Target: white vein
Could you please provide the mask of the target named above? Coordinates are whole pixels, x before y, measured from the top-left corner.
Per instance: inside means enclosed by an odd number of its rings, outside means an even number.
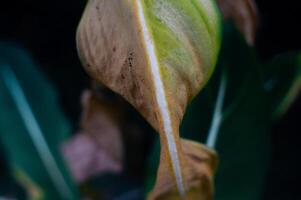
[[[63,199],[72,199],[72,194],[68,187],[67,183],[65,181],[63,176],[60,171],[44,137],[37,121],[32,111],[24,93],[13,71],[8,67],[4,67],[1,74],[5,84],[20,114],[26,128],[33,142],[36,147],[37,151],[49,174],[56,188],[60,193]]]
[[[214,111],[213,118],[211,126],[209,130],[207,142],[206,143],[208,147],[213,148],[215,147],[222,120],[222,109],[224,101],[225,94],[226,90],[226,86],[227,82],[225,75],[223,75],[220,84],[217,98]]]
[[[160,73],[159,64],[156,56],[154,42],[153,44],[152,38],[148,30],[141,0],[137,0],[138,12],[143,34],[143,38],[145,45],[147,53],[149,63],[150,63],[153,79],[155,86],[156,98],[161,114],[163,120],[163,124],[164,132],[166,136],[167,140],[169,153],[171,158],[174,172],[176,180],[177,187],[180,194],[183,198],[185,195],[185,189],[183,184],[183,180],[177,148],[175,140],[173,133],[171,122],[168,106],[163,83],[162,78]]]

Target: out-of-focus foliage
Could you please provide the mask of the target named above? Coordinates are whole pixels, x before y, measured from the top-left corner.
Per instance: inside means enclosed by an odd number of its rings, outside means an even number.
[[[244,35],[247,42],[251,45],[253,45],[256,39],[257,31],[258,30],[259,18],[257,8],[255,1],[256,0],[217,0],[217,2],[225,20],[229,21],[233,20],[238,28]]]
[[[77,199],[77,190],[61,157],[60,150],[60,144],[67,138],[70,133],[70,128],[67,120],[59,109],[56,95],[52,86],[40,71],[38,71],[36,65],[24,51],[6,44],[0,43],[0,141],[11,170],[10,171],[21,184],[26,188],[31,199]],[[37,123],[35,127],[35,119]]]
[[[282,54],[276,56],[270,61],[266,62],[263,66],[263,72],[265,84],[264,87],[269,96],[269,100],[272,105],[273,119],[278,119],[283,116],[300,93],[301,89],[301,53],[292,52],[288,53]]]
[[[233,32],[225,36],[224,41],[224,50],[220,62],[221,67],[225,69],[228,82],[222,119],[218,140],[216,144],[217,151],[219,152],[221,164],[216,179],[216,199],[260,199],[263,189],[269,158],[270,143],[269,138],[269,108],[263,88],[258,62],[253,50],[244,41],[237,33]],[[230,182],[234,184],[225,184]]]
[[[109,173],[119,173],[122,171],[123,151],[123,146],[121,126],[122,116],[120,107],[112,102],[105,101],[102,95],[90,90],[84,91],[81,99],[83,112],[80,121],[81,131],[63,145],[63,152],[67,162],[70,167],[72,174],[76,181],[80,183],[85,181],[94,176]]]

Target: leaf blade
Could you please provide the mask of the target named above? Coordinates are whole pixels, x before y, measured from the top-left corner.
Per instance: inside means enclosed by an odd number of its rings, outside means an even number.
[[[211,1],[205,5],[211,9],[201,9],[205,1],[180,1],[160,0],[130,1],[114,0],[110,1],[90,0],[87,6],[78,29],[77,38],[79,53],[84,66],[91,76],[122,96],[133,105],[160,134],[163,154],[168,162],[167,166],[171,171],[170,176],[174,178],[181,196],[185,196],[185,190],[190,190],[185,185],[186,181],[182,171],[185,166],[185,159],[180,144],[179,127],[188,103],[204,86],[213,72],[219,49],[219,16]],[[210,14],[216,18],[204,17]],[[129,27],[122,25],[127,23]],[[215,32],[211,36],[209,32]]]

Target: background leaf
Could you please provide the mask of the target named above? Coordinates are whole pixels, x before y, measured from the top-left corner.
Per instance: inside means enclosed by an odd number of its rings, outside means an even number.
[[[269,97],[269,100],[272,105],[273,113],[273,118],[278,119],[285,114],[291,105],[300,93],[301,89],[301,56],[300,52],[290,52],[288,53],[280,54],[276,56],[271,60],[267,62],[262,66],[263,70],[265,85],[264,85]]]
[[[221,81],[221,73],[227,75],[227,84],[224,104],[222,109],[223,111],[222,121],[219,131],[216,146],[217,151],[220,157],[220,164],[216,178],[216,199],[241,199],[245,200],[250,199],[260,199],[265,181],[265,175],[269,161],[270,141],[269,129],[270,123],[270,110],[268,104],[266,95],[263,89],[263,84],[260,72],[260,66],[256,55],[253,49],[249,47],[243,38],[233,26],[232,24],[226,24],[224,32],[223,44],[219,64],[219,71],[216,73],[204,92],[196,101],[191,104],[190,112],[185,113],[187,117],[182,124],[182,132],[186,133],[188,129],[190,134],[194,133],[202,133],[202,140],[208,137],[203,133],[208,133],[211,122],[208,121],[208,114],[207,110],[212,114],[217,97],[218,87]],[[195,119],[199,119],[199,123],[191,124],[189,119],[191,112]],[[197,140],[197,135],[193,137]]]
[[[217,3],[223,15],[225,20],[233,20],[235,23],[237,27],[244,35],[249,44],[252,45],[254,44],[256,38],[259,21],[257,6],[255,2],[255,0],[217,0]]]
[[[77,190],[70,177],[60,154],[59,149],[61,142],[68,137],[70,130],[69,124],[60,110],[56,99],[56,95],[53,88],[41,73],[37,70],[35,65],[25,51],[11,46],[8,44],[0,44],[0,71],[1,75],[0,82],[0,140],[9,163],[11,171],[20,182],[32,183],[33,187],[42,193],[36,196],[37,198],[50,199],[77,199]],[[24,113],[33,113],[31,117],[26,118]],[[38,130],[33,133],[34,128],[41,129],[41,135]],[[37,126],[33,128],[35,119],[37,122]],[[43,146],[33,138],[39,139]],[[42,143],[46,141],[46,146]],[[21,98],[24,93],[25,97]],[[23,102],[24,106],[20,106]]]

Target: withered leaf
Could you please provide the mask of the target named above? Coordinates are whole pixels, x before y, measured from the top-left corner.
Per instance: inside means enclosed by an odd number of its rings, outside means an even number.
[[[186,177],[187,194],[184,200],[208,200],[213,199],[213,179],[214,175],[217,165],[217,156],[215,152],[207,147],[201,144],[187,140],[181,139],[181,145],[185,155],[185,164],[184,173]],[[172,178],[168,172],[167,159],[164,155],[166,154],[161,154],[161,164],[158,171],[157,181],[155,187],[153,191],[149,196],[148,200],[173,200],[180,199],[177,193],[176,186],[172,180]]]
[[[226,21],[227,20],[232,19],[235,23],[239,29],[244,35],[248,43],[252,45],[256,39],[256,35],[258,27],[259,20],[257,8],[256,4],[254,0],[217,0],[217,2]]]
[[[104,148],[115,160],[121,162],[123,155],[122,133],[121,126],[122,109],[119,106],[112,103],[105,99],[97,93],[89,90],[83,91],[82,100],[82,105],[83,109],[81,118],[80,123],[81,128],[85,134],[90,135],[99,147]]]
[[[99,147],[95,141],[88,135],[83,133],[79,133],[70,140],[64,144],[63,149],[63,153],[67,162],[74,179],[79,183],[83,182],[94,176],[105,173],[119,173],[122,168],[122,164],[120,160],[116,160],[106,149]]]
[[[75,180],[80,183],[85,181],[90,178],[99,174],[111,172],[112,173],[119,173],[122,169],[123,147],[121,136],[121,131],[116,115],[116,110],[112,108],[93,93],[88,90],[83,93],[82,98],[83,113],[81,119],[81,126],[82,130],[72,138],[64,144],[62,150],[68,164],[71,170],[71,172]]]
[[[122,0],[89,0],[79,26],[77,34],[78,51],[84,66],[91,76],[111,89],[121,95],[135,107],[160,134],[163,156],[167,159],[166,164],[181,196],[184,197],[186,193],[187,183],[183,167],[185,163],[180,142],[179,127],[187,105],[206,83],[214,70],[220,45],[220,20],[214,1],[208,0]]]

